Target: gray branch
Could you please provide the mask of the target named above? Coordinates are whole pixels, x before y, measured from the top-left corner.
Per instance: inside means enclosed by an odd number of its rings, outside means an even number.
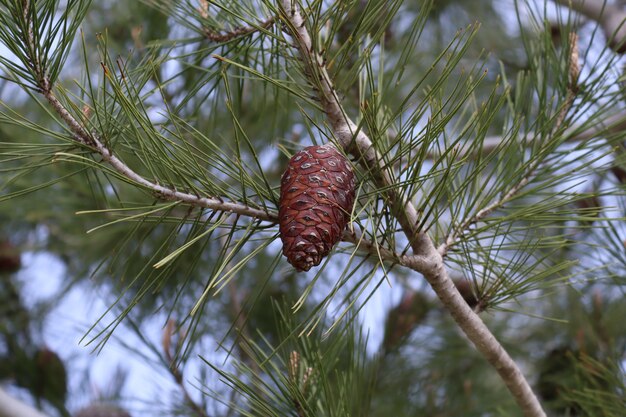
[[[52,90],[49,80],[44,77],[42,84],[42,93],[74,135],[74,140],[93,149],[98,154],[121,175],[131,181],[150,190],[161,199],[172,201],[180,201],[192,206],[233,213],[262,220],[274,224],[278,224],[278,215],[276,211],[255,209],[239,202],[230,202],[212,197],[202,197],[168,188],[146,179],[134,171],[110,151],[96,135],[88,132],[85,128],[67,109],[58,99]],[[398,263],[399,255],[390,250],[379,246],[373,242],[366,239],[362,236],[358,236],[353,232],[346,230],[343,236],[343,241],[355,244],[359,251],[378,257],[382,261]]]
[[[419,216],[412,202],[404,197],[398,190],[391,171],[385,165],[375,150],[369,137],[355,125],[345,112],[324,64],[323,57],[314,49],[311,38],[298,6],[294,0],[282,0],[281,17],[302,59],[309,82],[315,87],[335,137],[344,150],[359,158],[360,163],[375,173],[377,183],[387,189],[386,194],[392,209],[411,245],[414,255],[403,257],[403,264],[423,274],[444,305],[462,330],[500,375],[526,416],[545,417],[545,413],[527,381],[519,368],[475,312],[467,305],[449,277],[442,257],[429,237],[418,229]]]
[[[49,80],[45,77],[42,82],[42,93],[47,100],[74,134],[77,142],[90,147],[101,156],[103,160],[113,167],[119,174],[131,181],[150,190],[163,200],[180,201],[194,206],[238,214],[276,223],[278,218],[277,212],[254,208],[242,203],[225,201],[219,198],[211,197],[203,197],[179,191],[150,181],[138,174],[111,152],[97,135],[89,133],[82,125],[66,108],[58,99],[52,90]]]

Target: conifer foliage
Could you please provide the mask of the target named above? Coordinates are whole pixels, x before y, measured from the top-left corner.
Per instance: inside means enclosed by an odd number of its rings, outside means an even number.
[[[0,377],[0,412],[55,416],[382,416],[624,416],[626,251],[625,96],[623,86],[626,4],[597,0],[478,0],[472,1],[384,0],[157,0],[93,2],[89,0],[0,0]],[[124,371],[133,376],[133,358],[152,373],[135,385],[113,376],[111,389],[100,389],[101,381],[85,383],[94,352],[119,351]],[[37,276],[50,272],[31,267],[43,256],[63,266],[56,293],[40,298]],[[86,302],[92,318],[61,311],[65,299]]]

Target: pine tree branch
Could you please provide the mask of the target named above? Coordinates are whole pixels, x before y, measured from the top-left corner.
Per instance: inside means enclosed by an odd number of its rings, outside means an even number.
[[[619,7],[604,0],[553,0],[557,3],[567,7],[597,22],[602,28],[607,40],[608,46],[616,52],[621,54],[626,52],[626,11]]]
[[[161,185],[146,179],[135,172],[109,150],[95,134],[88,133],[84,126],[73,116],[69,112],[64,105],[60,102],[52,91],[49,80],[45,76],[42,80],[41,92],[62,119],[74,134],[73,138],[80,144],[90,147],[97,153],[119,173],[128,179],[150,190],[158,197],[163,200],[183,202],[192,206],[201,207],[216,211],[224,211],[258,219],[274,224],[278,224],[278,215],[276,211],[256,209],[239,202],[228,202],[218,198],[204,197],[178,191]],[[399,255],[393,251],[382,247],[366,239],[362,236],[357,237],[353,232],[346,230],[341,240],[357,245],[360,251],[374,255],[390,262],[397,262]]]
[[[162,200],[179,201],[187,204],[212,210],[229,212],[262,220],[277,223],[278,217],[274,211],[258,209],[239,202],[229,201],[214,197],[204,197],[179,191],[173,188],[166,187],[148,180],[137,173],[117,157],[104,145],[102,140],[97,135],[89,133],[64,106],[55,95],[48,79],[44,77],[41,83],[41,92],[57,113],[75,135],[74,140],[93,149],[97,153],[122,176],[150,190]]]
[[[278,217],[276,212],[254,208],[242,203],[225,201],[220,198],[210,197],[204,197],[179,191],[148,180],[137,173],[112,153],[104,144],[101,138],[95,134],[91,134],[67,109],[58,99],[53,91],[53,86],[35,52],[37,48],[35,44],[33,32],[33,23],[30,17],[30,1],[25,1],[24,12],[29,28],[25,41],[29,51],[31,62],[41,93],[51,105],[60,117],[74,134],[73,139],[80,144],[90,147],[120,174],[129,180],[150,190],[162,200],[179,201],[195,206],[209,209],[234,213],[276,223]]]
[[[0,387],[0,417],[48,417],[47,415],[15,398],[11,396]]]
[[[236,38],[245,36],[259,31],[262,29],[269,29],[275,24],[275,17],[271,17],[259,23],[258,26],[245,26],[237,27],[229,31],[220,32],[207,28],[203,28],[203,32],[206,38],[212,42],[223,43],[228,42]]]
[[[542,159],[536,159],[533,163],[529,164],[525,174],[521,180],[512,187],[500,198],[477,212],[476,214],[465,220],[457,227],[450,231],[444,242],[438,248],[439,252],[444,258],[451,248],[470,227],[488,216],[496,210],[502,207],[519,193],[528,183],[541,164]],[[568,84],[564,102],[556,116],[555,123],[552,129],[553,134],[559,132],[563,126],[566,116],[573,104],[578,88],[577,83],[580,72],[578,41],[578,36],[574,33],[570,33],[569,46]]]
[[[374,148],[371,140],[345,113],[326,68],[323,57],[313,48],[312,40],[298,6],[294,0],[281,0],[281,15],[287,30],[298,50],[305,67],[305,73],[310,83],[316,90],[322,106],[335,136],[344,150],[356,156],[365,167],[375,173],[377,184],[387,189],[386,196],[393,211],[409,241],[414,252],[412,256],[403,257],[403,263],[424,275],[439,298],[462,330],[491,364],[495,367],[526,416],[546,416],[540,404],[520,370],[512,359],[478,316],[465,302],[449,276],[442,257],[429,237],[418,229],[419,217],[414,205],[396,189],[392,174],[384,164]]]
[[[262,210],[250,207],[242,203],[236,202],[228,202],[218,198],[204,197],[178,191],[150,181],[139,175],[114,155],[109,149],[104,146],[100,139],[91,134],[76,120],[56,97],[49,86],[49,82],[45,77],[43,80],[42,93],[58,114],[72,131],[76,141],[93,149],[119,173],[128,179],[150,190],[161,199],[171,201],[179,201],[193,206],[206,208],[211,210],[228,212],[258,219],[274,224],[278,224],[278,213],[271,210]],[[356,245],[362,251],[380,257],[386,261],[395,262],[400,258],[398,254],[388,249],[379,246],[361,236],[356,237],[355,233],[345,230],[342,240]]]
[[[58,99],[52,91],[49,80],[45,76],[42,80],[41,92],[58,114],[74,134],[73,138],[80,144],[90,147],[97,153],[119,173],[126,178],[150,190],[160,199],[171,201],[179,201],[193,206],[206,208],[211,210],[228,212],[258,219],[274,224],[278,224],[278,215],[276,211],[256,209],[239,202],[228,202],[218,198],[208,197],[202,197],[192,194],[186,193],[149,181],[135,172],[109,150],[96,135],[88,133],[86,129],[67,109]],[[380,257],[383,261],[397,262],[399,255],[391,250],[384,248],[366,239],[362,236],[356,237],[355,233],[345,230],[342,240],[356,245],[360,251]]]
[[[227,202],[220,198],[210,197],[204,197],[179,191],[148,180],[137,173],[117,157],[104,145],[103,140],[94,133],[90,133],[86,127],[77,120],[59,100],[54,93],[52,84],[34,53],[30,57],[39,83],[40,91],[74,135],[73,139],[79,144],[89,147],[97,153],[123,177],[150,190],[161,200],[178,201],[197,207],[201,207],[216,211],[224,211],[258,219],[274,224],[278,224],[278,212],[271,210],[263,210],[254,208],[239,202]],[[353,232],[345,231],[342,240],[357,245],[360,251],[375,255],[385,261],[397,262],[399,255],[390,250],[383,248],[361,236],[356,240]],[[32,29],[25,40],[31,51],[35,50]],[[268,28],[275,23],[275,18],[269,18],[261,25]],[[25,7],[25,15],[28,11],[28,2]]]
[[[126,178],[150,190],[161,199],[171,201],[179,201],[193,206],[206,208],[211,210],[229,212],[265,221],[274,224],[278,224],[278,215],[276,211],[255,209],[239,202],[227,202],[219,198],[203,197],[175,190],[150,181],[139,175],[113,154],[102,142],[99,138],[92,134],[88,133],[84,126],[74,117],[56,97],[52,91],[49,80],[44,77],[42,83],[41,92],[62,119],[74,134],[73,138],[79,143],[95,150],[105,162],[109,163],[115,170]],[[399,255],[388,249],[379,246],[361,236],[357,237],[353,232],[345,230],[342,240],[356,245],[360,251],[381,257],[384,261],[395,262],[399,259]]]
[[[58,99],[53,91],[51,83],[33,52],[31,58],[40,83],[40,91],[74,135],[73,140],[92,149],[97,153],[122,176],[150,190],[162,200],[179,201],[193,206],[206,208],[211,210],[228,212],[258,219],[274,224],[278,224],[278,213],[274,211],[257,209],[238,202],[227,202],[219,198],[203,197],[169,188],[148,180],[137,173],[112,153],[95,133],[89,133],[88,129],[77,120]],[[361,236],[357,238],[353,231],[346,230],[343,236],[343,241],[355,244],[360,250],[378,257],[385,261],[398,262],[399,255],[388,249],[383,248]],[[35,51],[32,31],[29,31],[27,42],[31,50]],[[264,22],[261,27],[269,27],[274,24],[276,19],[272,17]]]
[[[603,135],[614,135],[623,132],[626,128],[626,113],[619,113],[610,116],[596,124],[584,128],[574,125],[565,130],[563,134],[566,143],[584,142]],[[483,146],[478,149],[474,146],[469,145],[465,146],[461,145],[459,151],[459,157],[464,157],[471,153],[475,154],[479,152],[484,155],[488,154],[498,149],[503,141],[503,137],[499,136],[486,136],[483,142]],[[538,139],[536,135],[528,134],[520,136],[518,140],[523,146],[528,147],[532,146]],[[431,159],[435,159],[440,157],[440,153],[429,152],[427,156]]]

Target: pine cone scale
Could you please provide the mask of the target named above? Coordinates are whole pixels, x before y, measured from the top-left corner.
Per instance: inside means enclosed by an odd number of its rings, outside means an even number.
[[[294,267],[301,271],[306,271],[319,264],[339,240],[348,222],[354,201],[355,187],[354,175],[348,161],[331,145],[307,147],[293,156],[281,180],[281,192],[279,212],[280,234],[283,245],[283,253]]]

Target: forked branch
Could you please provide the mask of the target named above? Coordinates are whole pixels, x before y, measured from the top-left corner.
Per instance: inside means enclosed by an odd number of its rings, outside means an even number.
[[[391,172],[384,164],[374,148],[371,140],[346,114],[326,68],[321,54],[314,49],[311,38],[297,3],[293,0],[282,0],[280,12],[288,33],[297,48],[310,84],[314,87],[335,137],[344,150],[352,154],[359,159],[360,163],[373,172],[375,181],[386,190],[387,200],[411,244],[414,255],[402,258],[403,264],[423,274],[444,305],[462,330],[498,372],[521,408],[526,416],[544,417],[545,413],[527,381],[515,363],[482,321],[466,303],[454,285],[448,274],[442,257],[427,234],[418,229],[419,216],[413,203],[400,192]]]

